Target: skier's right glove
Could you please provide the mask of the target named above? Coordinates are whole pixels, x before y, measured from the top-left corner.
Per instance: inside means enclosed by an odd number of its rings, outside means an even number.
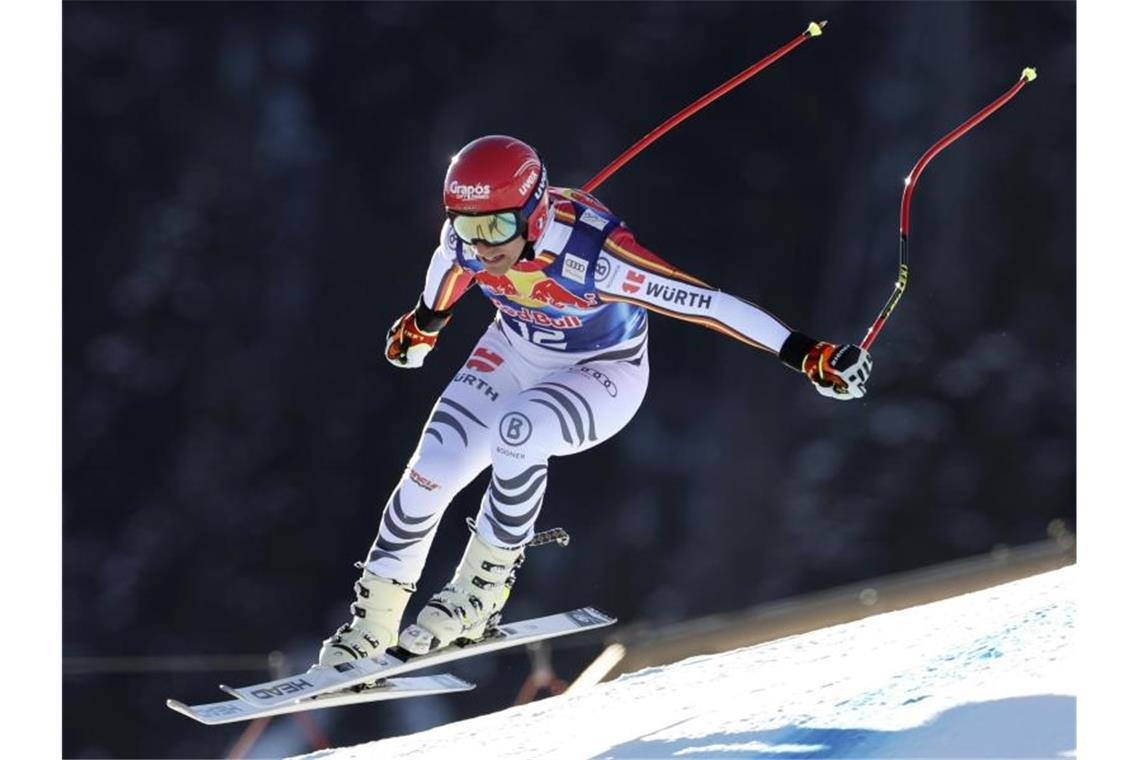
[[[801,333],[792,332],[781,348],[779,357],[788,367],[804,373],[821,395],[842,400],[862,398],[866,391],[865,385],[871,373],[872,361],[869,353],[857,345],[847,344],[837,345],[813,339]]]
[[[450,318],[450,312],[437,312],[427,307],[421,297],[416,308],[397,319],[387,333],[385,355],[388,361],[395,366],[402,368],[418,368],[422,366],[426,356],[434,347],[440,331]]]

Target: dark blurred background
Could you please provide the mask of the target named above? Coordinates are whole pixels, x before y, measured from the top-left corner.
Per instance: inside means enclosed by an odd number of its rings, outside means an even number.
[[[63,14],[64,212],[63,748],[68,757],[200,757],[225,755],[244,726],[204,728],[165,708],[166,696],[197,702],[221,699],[215,683],[263,680],[267,672],[67,672],[77,658],[252,654],[280,650],[300,669],[346,615],[356,570],[430,407],[490,319],[493,308],[476,292],[467,294],[424,370],[399,372],[381,359],[383,332],[415,302],[442,218],[440,185],[450,155],[476,135],[505,132],[531,142],[547,160],[553,184],[579,186],[664,118],[790,39],[812,20],[830,20],[823,37],[810,41],[642,153],[596,192],[651,249],[686,271],[764,306],[800,330],[835,341],[859,341],[896,278],[900,181],[927,147],[1036,66],[1041,78],[927,168],[912,204],[911,286],[877,344],[869,397],[849,404],[825,400],[771,357],[703,328],[652,316],[652,383],[641,412],[619,436],[593,451],[555,462],[540,527],[565,526],[574,538],[569,549],[532,552],[506,614],[514,619],[593,603],[628,622],[673,622],[1038,540],[1057,519],[1075,529],[1075,3],[698,3],[339,3],[66,3]],[[405,733],[509,706],[531,667],[516,653],[451,669],[481,683],[471,694],[313,713],[315,722],[335,745]],[[486,474],[454,502],[410,610],[451,576]],[[308,750],[300,723],[277,720],[252,751],[260,757]],[[555,669],[570,678],[596,651],[574,646],[555,652]]]

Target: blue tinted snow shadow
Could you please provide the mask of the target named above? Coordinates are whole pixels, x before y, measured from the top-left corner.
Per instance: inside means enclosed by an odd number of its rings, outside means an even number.
[[[793,726],[764,731],[713,734],[670,741],[639,739],[618,745],[596,756],[596,760],[607,758],[780,758],[784,760],[839,758],[1058,758],[1075,749],[1075,697],[1060,695],[1038,695],[962,705],[945,711],[927,724],[899,731],[885,731],[854,729],[817,729],[806,726]]]

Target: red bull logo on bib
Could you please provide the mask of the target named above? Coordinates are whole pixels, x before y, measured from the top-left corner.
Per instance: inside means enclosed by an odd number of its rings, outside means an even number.
[[[480,272],[475,275],[476,281],[491,295],[500,296],[526,307],[538,308],[549,306],[558,309],[587,309],[599,306],[597,298],[593,293],[578,296],[552,278],[539,271],[525,272],[513,270],[504,275],[493,275],[486,272]]]

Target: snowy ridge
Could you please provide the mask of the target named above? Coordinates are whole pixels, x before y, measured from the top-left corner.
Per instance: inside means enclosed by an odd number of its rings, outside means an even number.
[[[324,760],[470,757],[507,758],[900,758],[1043,758],[1075,756],[1075,695],[1074,632],[1076,567],[1069,567],[982,591],[717,655],[697,657],[661,668],[650,668],[592,688],[411,735],[305,756]]]

